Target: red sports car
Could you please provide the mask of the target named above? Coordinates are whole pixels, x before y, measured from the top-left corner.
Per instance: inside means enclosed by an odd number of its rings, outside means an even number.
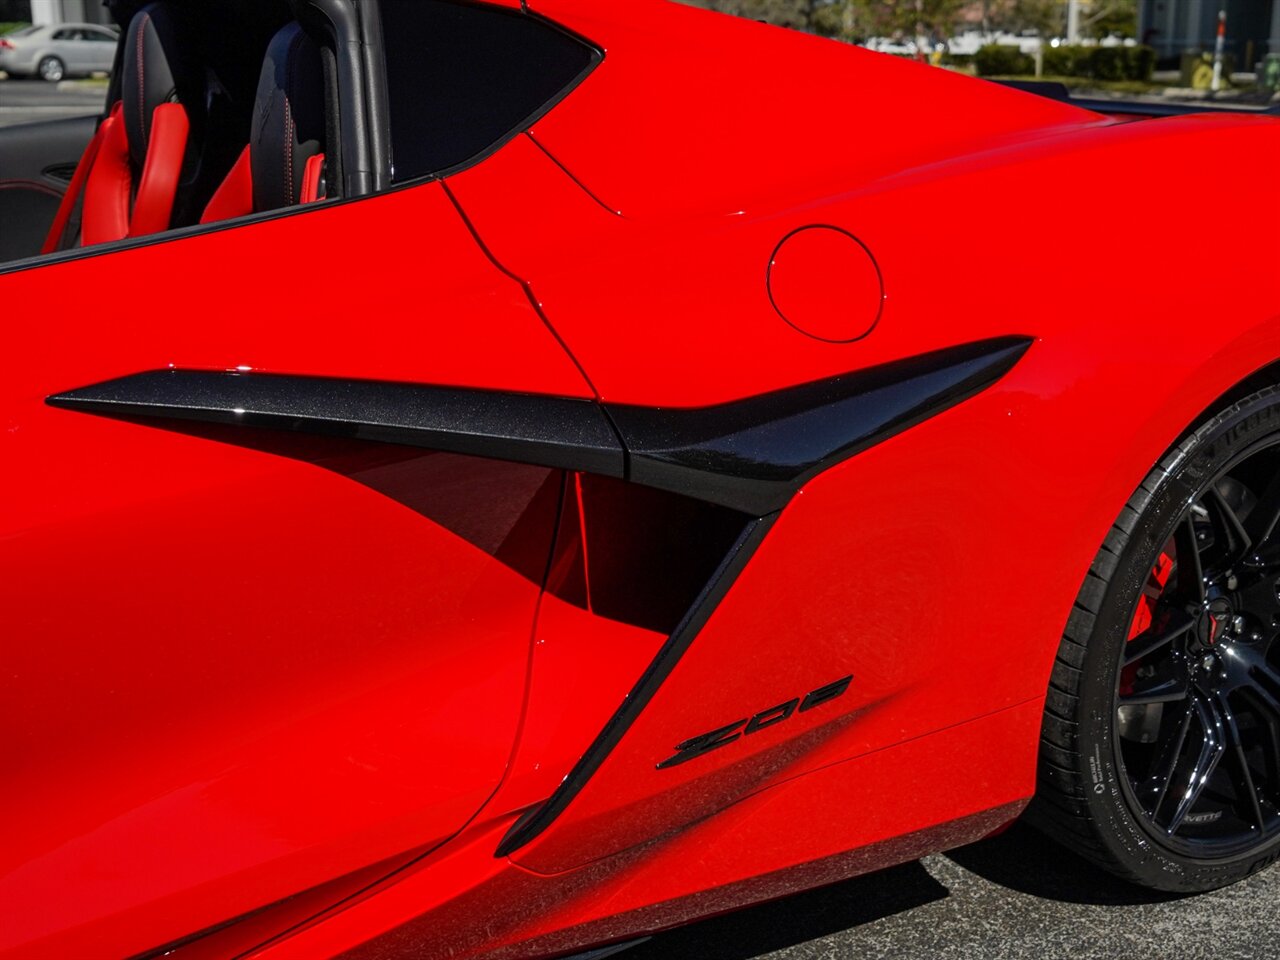
[[[1201,891],[1237,880],[1280,857],[1280,282],[1277,272],[1280,124],[1275,117],[1118,107],[1108,112],[661,0],[113,0],[122,38],[104,114],[0,131],[0,290],[8,365],[0,387],[0,578],[3,600],[0,958],[537,958],[614,949],[651,932],[979,839],[1024,813],[1097,865],[1162,890]]]

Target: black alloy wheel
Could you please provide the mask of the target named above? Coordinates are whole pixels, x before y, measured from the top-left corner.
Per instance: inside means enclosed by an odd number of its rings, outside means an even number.
[[[1029,818],[1079,853],[1126,879],[1161,889],[1188,893],[1223,886],[1263,868],[1280,856],[1280,391],[1268,387],[1213,417],[1170,452],[1133,495],[1096,557],[1075,604],[1056,660],[1043,723],[1039,787]]]
[[[1156,841],[1192,855],[1222,855],[1255,846],[1280,831],[1280,663],[1280,547],[1275,536],[1280,507],[1280,445],[1274,442],[1248,453],[1211,480],[1181,516],[1143,592],[1117,674],[1116,738],[1127,789]],[[1162,585],[1162,565],[1170,576]]]

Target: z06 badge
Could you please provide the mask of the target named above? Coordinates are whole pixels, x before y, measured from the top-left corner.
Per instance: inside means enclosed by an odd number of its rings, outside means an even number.
[[[684,763],[764,729],[789,720],[795,714],[804,712],[838,698],[846,693],[853,679],[851,675],[812,691],[802,698],[798,697],[762,711],[749,718],[745,718],[682,742],[676,746],[674,755],[656,765],[657,769],[667,769]]]

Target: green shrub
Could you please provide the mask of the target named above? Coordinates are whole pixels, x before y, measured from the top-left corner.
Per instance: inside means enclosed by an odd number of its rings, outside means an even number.
[[[1043,52],[1043,74],[1051,76],[1071,76],[1071,64],[1067,52],[1071,48],[1061,47],[1044,47]]]
[[[1127,71],[1128,79],[1150,82],[1156,65],[1157,57],[1156,52],[1151,46],[1138,45],[1125,48],[1128,60]]]
[[[1079,46],[1045,46],[1043,53],[1043,74],[1051,76],[1077,77],[1089,75],[1088,59],[1092,49]]]
[[[1092,75],[1091,59],[1095,48],[1080,46],[1066,47],[1070,59],[1071,71],[1070,76],[1081,77],[1088,77]]]
[[[1016,47],[993,44],[982,47],[973,58],[978,76],[1028,75],[1034,74],[1035,67],[1033,58],[1024,54]]]
[[[0,22],[0,35],[4,35],[13,31],[24,28],[30,25],[28,22]]]
[[[1093,49],[1088,59],[1089,65],[1089,76],[1095,79],[1107,81],[1119,81],[1127,79],[1126,73],[1128,58],[1124,47],[1098,47]]]
[[[1059,46],[1045,48],[1043,56],[1043,73],[1047,76],[1090,78],[1107,81],[1136,81],[1149,82],[1156,63],[1156,52],[1148,46],[1114,47]]]

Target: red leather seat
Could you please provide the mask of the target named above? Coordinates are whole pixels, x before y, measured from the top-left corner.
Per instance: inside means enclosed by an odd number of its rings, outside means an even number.
[[[96,245],[168,230],[190,140],[191,124],[184,98],[194,97],[199,81],[184,84],[182,65],[190,60],[188,43],[178,18],[165,3],[151,3],[136,14],[126,33],[120,80],[121,94],[83,156],[48,235],[43,252],[49,253],[72,245]],[[83,197],[83,210],[79,238],[67,235],[71,214]]]
[[[209,223],[314,201],[324,196],[326,113],[324,73],[319,49],[296,22],[282,27],[269,44],[257,91],[249,144],[206,208],[200,222]]]

